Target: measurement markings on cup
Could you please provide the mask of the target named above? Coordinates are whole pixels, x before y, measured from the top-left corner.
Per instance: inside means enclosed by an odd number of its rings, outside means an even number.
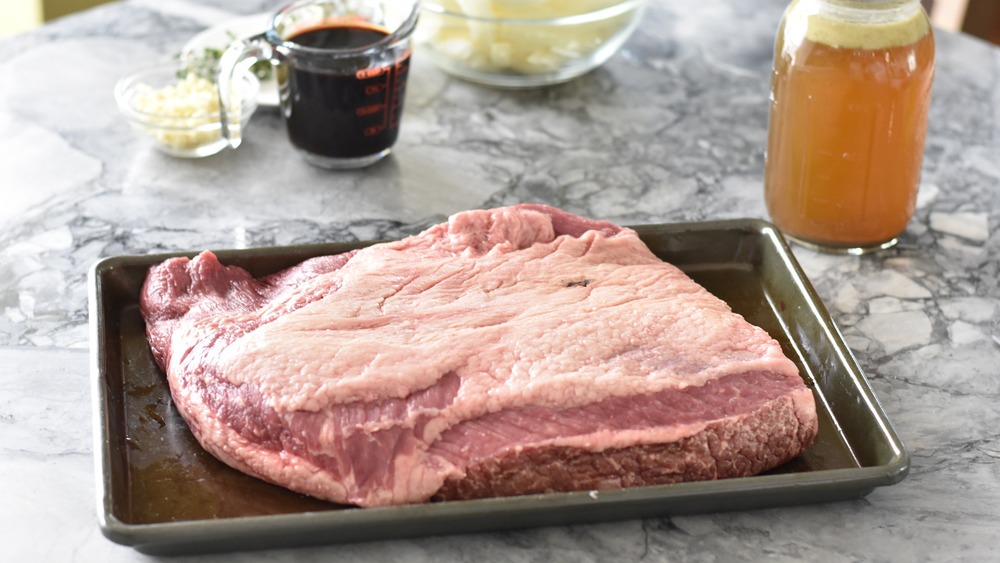
[[[402,108],[403,90],[409,68],[409,52],[391,66],[369,68],[356,71],[355,78],[361,82],[373,82],[365,85],[363,91],[366,96],[371,97],[382,95],[382,103],[368,104],[358,107],[354,113],[359,117],[373,117],[377,115],[381,115],[380,123],[366,127],[362,133],[366,136],[374,136],[388,129],[398,129],[400,115]]]
[[[362,133],[366,136],[375,136],[385,130],[389,123],[389,116],[392,74],[391,67],[377,67],[359,70],[354,74],[359,81],[367,82],[379,79],[378,82],[366,85],[363,90],[366,96],[375,96],[382,94],[383,98],[381,103],[364,105],[357,108],[355,113],[360,117],[371,117],[381,114],[380,123],[366,127]]]
[[[408,52],[404,56],[395,63],[394,67],[391,98],[391,111],[389,112],[390,122],[389,126],[397,129],[402,111],[403,89],[407,81],[407,77],[409,69],[410,53]]]

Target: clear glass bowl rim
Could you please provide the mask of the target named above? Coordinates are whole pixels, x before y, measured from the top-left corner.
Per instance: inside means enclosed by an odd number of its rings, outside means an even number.
[[[563,26],[578,25],[603,21],[624,14],[641,7],[648,0],[622,0],[608,6],[587,12],[551,18],[499,18],[469,15],[465,13],[452,11],[444,8],[436,2],[429,2],[425,0],[422,4],[422,10],[442,16],[484,23],[510,25],[539,26]]]

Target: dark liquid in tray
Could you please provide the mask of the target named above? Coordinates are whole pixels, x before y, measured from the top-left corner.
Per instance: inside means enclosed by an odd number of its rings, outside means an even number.
[[[338,158],[355,158],[376,154],[391,146],[397,139],[409,64],[409,50],[401,57],[384,67],[358,68],[357,60],[347,60],[341,69],[332,64],[324,64],[324,69],[310,68],[307,62],[300,64],[294,61],[288,66],[286,84],[288,95],[283,103],[289,135],[294,146],[314,154]],[[384,29],[361,25],[338,25],[326,27],[311,28],[292,36],[289,40],[303,46],[324,49],[350,49],[374,44],[389,35]]]

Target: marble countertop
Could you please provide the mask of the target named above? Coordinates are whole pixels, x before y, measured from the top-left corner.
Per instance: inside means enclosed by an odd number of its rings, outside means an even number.
[[[134,0],[102,6],[0,42],[0,409],[0,520],[6,561],[135,561],[149,557],[103,538],[98,527],[92,450],[87,297],[87,269],[101,257],[164,251],[250,247],[405,236],[464,209],[534,201],[625,224],[767,216],[761,196],[771,48],[784,1],[655,0],[627,47],[601,68],[564,86],[526,92],[490,90],[452,80],[415,54],[401,135],[391,158],[363,172],[332,173],[308,166],[292,151],[276,111],[263,109],[253,117],[243,147],[201,160],[176,160],[156,152],[132,132],[117,112],[111,92],[117,78],[151,62],[167,59],[200,30],[238,15],[272,10],[273,1]],[[911,474],[897,485],[877,489],[864,499],[815,505],[495,533],[248,553],[240,561],[376,560],[381,561],[713,561],[717,560],[836,561],[987,560],[1000,543],[1000,84],[1000,49],[967,37],[938,31],[937,71],[918,210],[896,249],[870,257],[832,256],[795,248],[796,256],[848,341],[912,458]]]

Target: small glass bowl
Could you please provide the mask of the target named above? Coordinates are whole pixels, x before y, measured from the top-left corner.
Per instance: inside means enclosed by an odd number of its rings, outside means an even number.
[[[188,95],[183,98],[165,94],[167,88],[175,89],[191,86],[187,81],[195,78],[184,78],[177,65],[162,65],[145,69],[118,81],[115,87],[114,92],[118,108],[135,129],[153,141],[156,148],[169,155],[182,158],[199,158],[215,154],[230,145],[222,134],[218,109],[218,94],[213,81],[210,90],[204,82],[199,84],[204,87],[192,94],[188,87]],[[238,90],[241,104],[241,125],[244,129],[257,107],[256,97],[260,87],[259,80],[251,73],[246,73]]]
[[[584,74],[601,65],[619,50],[638,25],[647,0],[594,0],[552,3],[520,0],[477,0],[473,3],[454,0],[424,0],[415,36],[421,56],[425,55],[444,71],[457,77],[485,85],[509,88],[529,88],[563,83]]]

